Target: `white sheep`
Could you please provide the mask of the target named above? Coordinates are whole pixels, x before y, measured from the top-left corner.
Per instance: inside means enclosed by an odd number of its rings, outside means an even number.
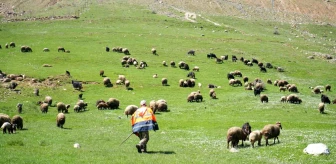
[[[261,144],[261,142],[262,136],[261,131],[257,130],[252,132],[251,132],[249,136],[249,140],[251,144],[252,148],[254,148],[254,144],[257,140],[258,142],[258,146],[262,145]]]

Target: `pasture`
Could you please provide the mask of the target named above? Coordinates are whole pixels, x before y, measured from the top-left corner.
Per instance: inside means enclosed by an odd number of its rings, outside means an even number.
[[[201,18],[196,18],[196,23],[156,14],[144,7],[120,2],[107,5],[93,3],[81,14],[79,19],[9,22],[0,24],[0,70],[9,74],[24,74],[28,79],[35,78],[40,81],[35,85],[28,80],[18,82],[19,94],[4,87],[5,83],[0,82],[0,113],[5,113],[11,117],[17,114],[16,103],[23,103],[24,130],[18,130],[16,134],[3,134],[0,138],[1,155],[3,163],[130,163],[134,162],[143,163],[153,162],[164,163],[324,163],[334,163],[336,157],[332,154],[336,147],[334,142],[336,111],[336,104],[326,104],[325,114],[319,114],[318,109],[321,95],[312,93],[309,87],[331,85],[331,92],[323,92],[333,101],[336,97],[335,61],[323,58],[328,54],[335,58],[336,29],[329,25],[300,24],[293,28],[290,24],[257,20],[245,20],[232,17],[203,16],[221,25],[218,26]],[[122,145],[119,144],[131,133],[130,117],[126,117],[123,113],[126,106],[133,104],[138,106],[143,98],[147,101],[165,99],[168,103],[168,112],[160,112],[156,114],[160,130],[155,132],[151,131],[148,146],[149,154],[138,154],[135,147],[139,139],[134,135]],[[251,149],[249,142],[245,142],[245,146],[238,146],[239,153],[231,153],[226,147],[226,133],[229,128],[235,126],[241,126],[248,121],[254,130],[260,130],[267,124],[274,124],[277,120],[281,122],[283,128],[279,137],[280,143],[273,144],[273,139],[269,140],[271,146],[265,146],[265,139],[261,145]],[[257,78],[261,79],[266,85],[266,90],[261,93],[269,96],[269,103],[261,103],[258,95],[254,96],[253,91],[245,90],[243,86],[232,87],[228,84],[227,73],[240,69],[243,76],[248,76],[250,82]],[[299,93],[295,93],[303,100],[302,104],[281,103],[279,98],[291,92],[279,92],[279,87],[266,83],[266,79],[277,80],[283,79],[298,87]],[[200,71],[196,72],[196,87],[179,87],[179,79],[187,79],[188,70],[161,65],[162,61],[187,62],[191,68],[198,66]],[[148,62],[146,69],[136,69],[132,64],[129,68],[121,67],[122,53],[104,51],[106,46],[129,48],[131,57]],[[265,63],[284,68],[285,72],[279,72],[275,69],[267,69],[266,73],[261,72],[256,64],[250,67],[245,65],[240,61],[231,62],[232,55],[249,59],[255,58]],[[331,156],[312,156],[302,153],[303,149],[310,143],[324,143],[330,148]],[[63,129],[56,127],[56,102],[63,102],[71,106]],[[106,101],[112,97],[120,100],[119,110],[99,110],[94,106],[97,100],[102,99]],[[42,114],[36,102],[43,100],[45,96],[52,96],[53,105],[47,114]],[[79,93],[83,93],[83,100],[89,104],[86,111],[77,113],[73,112],[73,107],[77,102]],[[203,102],[187,102],[187,97],[190,92],[198,90],[203,94]],[[125,86],[114,84],[120,74],[130,80],[132,89],[126,90]],[[209,52],[218,56],[229,55],[229,59],[220,64],[206,57]],[[113,87],[103,87],[103,79],[99,74],[100,69],[105,71],[105,76],[111,79]],[[208,84],[213,84],[221,87],[215,88],[217,99],[210,99]],[[82,81],[83,91],[74,90],[70,80]],[[34,52],[22,53],[19,48],[25,45],[30,46]],[[6,49],[4,44],[15,41],[17,47]],[[70,53],[56,52],[59,46],[71,51]],[[168,86],[161,86],[161,78],[168,78]],[[35,96],[33,92],[34,88],[40,88],[40,96]],[[195,50],[195,56],[186,54],[191,49]],[[82,148],[76,149],[72,146],[78,142]],[[66,69],[71,73],[71,77],[64,76]],[[151,53],[152,47],[157,50],[157,56]],[[42,52],[43,48],[49,48],[51,52]],[[48,63],[53,67],[41,67]],[[279,35],[274,35],[275,27]],[[197,83],[201,83],[203,87],[198,87]],[[152,78],[155,73],[159,78]],[[308,60],[307,56],[315,56]]]

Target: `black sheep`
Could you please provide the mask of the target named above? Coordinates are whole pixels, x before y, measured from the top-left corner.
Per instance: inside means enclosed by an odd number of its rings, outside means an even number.
[[[265,67],[260,67],[260,72],[265,72],[266,74],[267,71]]]
[[[232,62],[236,62],[237,61],[237,57],[234,55],[232,55]]]
[[[106,47],[106,52],[109,52],[110,50],[110,48],[108,47]]]
[[[233,79],[234,79],[234,75],[230,73],[228,73],[227,76],[228,80]]]
[[[81,90],[82,88],[82,84],[80,82],[72,80],[72,84],[74,89],[76,89]]]
[[[321,96],[321,102],[330,104],[331,102],[328,96],[324,95],[323,93]]]
[[[215,54],[213,53],[209,53],[208,55],[207,53],[207,58],[213,59],[211,58],[217,58]]]
[[[216,88],[218,87],[212,84],[210,84],[209,83],[208,88]]]
[[[256,95],[260,95],[261,91],[261,89],[260,88],[256,88],[255,87],[254,92],[255,97]]]
[[[9,86],[10,89],[14,89],[19,85],[15,82],[11,82]]]
[[[195,79],[195,73],[193,72],[189,72],[187,75],[187,77],[191,77],[191,78]]]
[[[187,54],[190,55],[195,55],[195,51],[193,50],[189,50]]]
[[[69,76],[70,76],[70,73],[67,69],[66,71],[66,75]]]

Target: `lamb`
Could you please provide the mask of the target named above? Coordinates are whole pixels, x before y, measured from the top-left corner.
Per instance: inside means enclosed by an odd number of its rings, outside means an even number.
[[[175,67],[175,62],[173,61],[170,62],[171,67]]]
[[[3,128],[3,134],[6,134],[7,132],[8,129],[8,134],[15,133],[15,124],[11,124],[10,122],[4,122],[1,127],[2,130]]]
[[[100,71],[99,75],[103,77],[104,77],[104,70],[100,70]]]
[[[214,89],[210,89],[209,94],[212,99],[216,99],[216,94]]]
[[[50,96],[46,96],[44,102],[45,103],[47,103],[50,107],[52,104],[52,97]]]
[[[128,80],[125,81],[125,86],[127,90],[129,89],[130,85],[130,81]]]
[[[125,108],[124,113],[128,118],[128,115],[133,115],[133,114],[138,108],[138,106],[134,105],[129,105]],[[152,109],[154,110],[153,107]]]
[[[166,62],[167,61],[162,61],[162,65],[166,67],[168,66]]]
[[[98,109],[99,110],[105,109],[109,109],[109,105],[105,102],[99,102],[96,106]]]
[[[168,81],[167,78],[162,78],[161,82],[162,84],[162,86],[167,86],[168,85]]]
[[[22,108],[23,104],[19,103],[16,105],[18,112],[18,113],[22,113]]]
[[[252,148],[254,148],[254,144],[257,140],[258,142],[258,146],[262,146],[261,145],[262,134],[261,131],[257,130],[252,132],[251,132],[249,136],[249,140],[251,144]]]
[[[232,148],[238,145],[240,139],[241,140],[246,140],[246,139],[248,135],[248,133],[241,128],[239,127],[232,127],[228,129],[227,134],[227,148],[229,148],[229,145],[231,141],[231,146]]]
[[[288,89],[286,87],[279,87],[279,91],[281,92],[282,91],[284,92]]]
[[[85,102],[83,100],[79,100],[74,107],[74,111],[77,112],[82,111],[83,110],[84,112],[87,106],[87,103],[83,103]]]
[[[287,100],[287,96],[282,96],[280,100],[282,102],[286,102]]]
[[[326,92],[327,91],[330,91],[331,89],[331,85],[327,84],[325,87]]]
[[[108,104],[110,109],[118,109],[119,107],[120,101],[118,99],[114,98],[109,98],[108,102],[107,100],[107,104]]]
[[[62,51],[65,52],[65,51],[64,47],[58,47],[58,52]]]
[[[268,103],[268,96],[264,94],[261,94],[260,96],[260,100],[263,104],[264,102]]]
[[[43,51],[44,52],[48,52],[51,51],[47,48],[44,48]]]
[[[107,87],[113,87],[113,85],[109,77],[104,77],[103,82],[104,86]]]
[[[320,113],[323,114],[324,112],[325,105],[322,101],[320,104],[319,102],[318,108]]]
[[[271,124],[265,125],[261,132],[263,134],[264,138],[266,141],[266,147],[268,144],[268,139],[274,138],[274,143],[275,145],[275,140],[277,139],[279,144],[279,140],[278,137],[280,134],[280,129],[282,129],[282,126],[280,122],[275,123],[277,124]]]
[[[63,128],[64,123],[65,125],[66,118],[64,113],[58,113],[57,117],[56,118],[57,127]]]
[[[193,55],[194,56],[195,55],[195,51],[194,50],[190,50],[186,53],[189,55]]]
[[[193,66],[195,67],[191,70],[199,72],[199,67],[197,66]]]
[[[124,84],[125,84],[126,79],[125,75],[119,75],[118,78],[118,80],[121,80],[121,83]]]
[[[66,105],[62,102],[58,102],[56,106],[59,114],[60,112],[64,113],[68,113],[68,110],[70,106],[69,104],[67,105]]]
[[[12,124],[16,124],[17,128],[21,130],[23,129],[23,118],[21,116],[17,115],[13,116],[13,117],[11,121]]]

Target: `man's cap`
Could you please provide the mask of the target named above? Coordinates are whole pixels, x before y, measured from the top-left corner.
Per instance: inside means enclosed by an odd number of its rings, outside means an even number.
[[[144,100],[143,99],[140,103],[140,105],[146,105],[146,101]]]

